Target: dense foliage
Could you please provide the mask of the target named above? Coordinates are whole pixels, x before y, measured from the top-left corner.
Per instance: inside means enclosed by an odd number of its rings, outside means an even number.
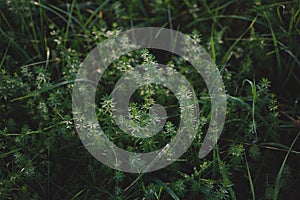
[[[61,0],[0,0],[0,153],[0,199],[298,199],[300,182],[300,143],[297,139],[299,135],[300,65],[299,57],[300,33],[300,0],[285,1],[267,0],[220,0],[148,1],[144,0],[106,1],[98,0],[92,1],[74,0],[66,2]],[[145,27],[147,26],[164,27],[180,31],[191,36],[208,51],[221,72],[228,96],[227,116],[224,129],[218,144],[206,158],[199,159],[198,154],[210,117],[210,103],[208,91],[201,77],[190,64],[180,57],[162,51],[147,49],[133,52],[116,60],[103,75],[101,82],[98,86],[96,112],[101,125],[111,140],[120,147],[129,151],[140,152],[149,152],[162,147],[177,133],[180,111],[178,102],[173,93],[163,86],[152,84],[141,87],[134,93],[130,105],[131,114],[137,123],[146,124],[148,119],[148,108],[155,102],[165,106],[169,117],[162,131],[154,137],[143,139],[136,139],[122,132],[114,122],[111,111],[112,103],[110,95],[117,81],[124,73],[140,64],[163,63],[175,69],[188,79],[197,94],[201,110],[200,123],[197,136],[189,149],[180,159],[164,169],[146,174],[131,174],[111,169],[97,161],[83,146],[74,127],[72,112],[72,88],[79,66],[89,51],[102,41],[132,27]]]

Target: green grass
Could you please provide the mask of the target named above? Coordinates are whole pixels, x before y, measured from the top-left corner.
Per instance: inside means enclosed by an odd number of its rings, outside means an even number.
[[[295,138],[290,146],[290,148],[289,148],[287,153],[283,161],[277,176],[276,179],[274,191],[273,199],[276,200],[278,199],[280,190],[282,183],[282,179],[284,167],[287,161],[289,155],[300,134],[300,131]]]
[[[233,0],[198,1],[194,0],[174,1],[154,1],[130,0],[121,1],[99,0],[94,1],[72,0],[67,2],[60,0],[49,1],[39,0],[0,0],[0,83],[0,199],[218,199],[298,199],[299,195],[300,176],[298,172],[300,167],[299,129],[291,119],[299,120],[300,54],[299,46],[300,26],[300,0],[285,1]],[[146,152],[163,147],[176,134],[180,120],[180,109],[175,96],[165,88],[152,85],[139,88],[134,94],[130,104],[138,123],[145,124],[148,119],[148,109],[152,102],[163,104],[167,110],[169,119],[160,133],[150,139],[136,139],[122,132],[113,120],[110,95],[119,78],[127,71],[142,63],[162,62],[175,69],[188,79],[193,87],[199,100],[200,114],[200,123],[197,136],[189,149],[180,159],[169,166],[158,171],[144,174],[130,174],[113,170],[97,161],[85,148],[78,137],[73,120],[71,98],[74,81],[81,62],[94,47],[112,35],[132,28],[145,26],[166,27],[189,35],[206,49],[222,74],[228,97],[227,114],[225,126],[218,144],[208,156],[203,159],[198,159],[198,152],[206,132],[210,117],[210,97],[201,76],[185,61],[177,56],[154,50],[135,51],[115,61],[103,75],[102,82],[98,84],[96,97],[98,106],[95,110],[100,124],[109,138],[120,147],[130,151]]]

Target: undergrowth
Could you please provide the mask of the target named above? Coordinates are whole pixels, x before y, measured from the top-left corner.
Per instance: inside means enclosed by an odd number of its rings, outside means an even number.
[[[298,199],[300,181],[299,166],[300,144],[298,139],[299,135],[300,63],[299,59],[300,13],[300,0],[286,1],[232,0],[198,1],[194,0],[174,1],[163,0],[155,1],[132,0],[120,1],[88,1],[74,0],[66,2],[59,0],[0,0],[0,102],[0,199]],[[218,144],[206,158],[198,159],[198,153],[209,123],[210,109],[209,93],[201,77],[191,65],[178,56],[153,49],[132,52],[116,60],[103,75],[96,97],[98,107],[95,111],[101,125],[108,136],[121,148],[136,152],[148,152],[159,149],[169,142],[177,134],[180,112],[178,101],[172,92],[161,86],[155,84],[145,85],[135,92],[130,104],[130,111],[136,123],[145,124],[148,119],[148,108],[154,103],[159,103],[165,106],[169,118],[160,133],[153,137],[145,139],[136,139],[121,131],[115,123],[111,113],[112,103],[110,95],[117,81],[124,73],[142,63],[163,63],[184,75],[192,85],[199,99],[200,113],[200,123],[197,136],[189,149],[180,159],[164,169],[146,174],[131,174],[111,169],[98,161],[84,148],[75,130],[72,113],[72,87],[80,64],[91,49],[108,38],[130,28],[146,26],[165,27],[188,34],[206,49],[222,74],[228,97],[227,113],[225,126]]]

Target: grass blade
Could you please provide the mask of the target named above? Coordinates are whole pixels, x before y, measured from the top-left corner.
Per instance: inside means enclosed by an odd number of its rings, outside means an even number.
[[[250,170],[249,167],[247,159],[246,154],[244,154],[245,156],[245,161],[248,177],[249,183],[251,191],[252,197],[253,200],[257,199],[255,197],[255,192],[253,183]]]
[[[176,200],[180,200],[179,198],[170,187],[167,186],[164,182],[159,179],[156,179],[155,182],[168,192],[173,199]]]
[[[300,132],[298,132],[297,136],[296,136],[291,145],[283,161],[278,174],[276,180],[274,191],[273,198],[273,200],[277,200],[278,199],[279,191],[280,193],[281,182],[281,178],[283,173],[284,167],[286,163],[288,157],[292,149],[298,138],[300,134]]]
[[[281,60],[279,52],[278,44],[277,39],[272,26],[269,18],[267,14],[266,13],[265,11],[264,14],[269,24],[269,25],[271,32],[272,37],[275,50],[276,59],[277,63],[277,67],[279,76],[279,81],[282,82],[282,69]]]
[[[42,93],[46,92],[53,89],[60,87],[64,85],[70,84],[76,82],[73,80],[69,81],[64,81],[50,86],[42,89],[40,90],[33,91],[33,92],[25,96],[19,97],[11,100],[11,102],[17,101],[25,99],[39,95]]]

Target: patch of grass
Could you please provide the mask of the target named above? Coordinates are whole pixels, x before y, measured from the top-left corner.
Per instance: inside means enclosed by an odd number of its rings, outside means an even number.
[[[297,199],[300,176],[297,172],[300,166],[299,159],[300,151],[298,142],[299,132],[297,124],[300,111],[299,77],[300,71],[299,51],[300,21],[300,5],[298,0],[286,1],[233,0],[199,1],[194,0],[174,1],[154,1],[130,0],[121,1],[99,0],[93,1],[71,0],[67,2],[60,0],[46,1],[42,0],[26,1],[1,0],[0,5],[0,44],[2,48],[0,66],[0,199],[218,199]],[[136,123],[143,125],[149,123],[148,109],[155,102],[165,106],[169,118],[161,131],[153,137],[145,139],[134,138],[122,131],[114,121],[111,110],[113,106],[110,95],[119,78],[126,72],[141,64],[162,62],[181,73],[194,88],[201,108],[198,133],[190,148],[179,160],[161,170],[144,174],[131,174],[113,170],[97,161],[83,146],[75,130],[72,112],[71,95],[74,82],[80,64],[90,50],[106,39],[129,28],[151,26],[170,28],[188,34],[206,49],[221,72],[228,96],[227,116],[224,129],[218,144],[206,158],[199,160],[198,153],[210,119],[210,96],[201,76],[183,59],[177,56],[151,49],[131,52],[115,61],[103,75],[101,84],[98,84],[96,97],[97,103],[96,113],[100,124],[109,138],[118,146],[129,151],[149,152],[161,148],[177,134],[180,120],[180,109],[175,95],[167,89],[154,84],[143,86],[134,93],[130,103],[131,113]]]

